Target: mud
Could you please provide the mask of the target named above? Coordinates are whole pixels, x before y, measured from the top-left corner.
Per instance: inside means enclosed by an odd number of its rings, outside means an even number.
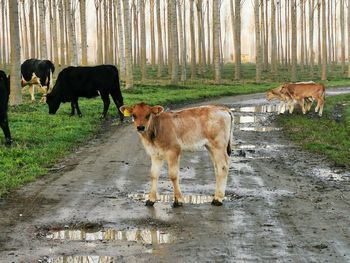
[[[215,186],[215,180],[210,159],[205,149],[194,153],[185,153],[181,160],[180,183],[186,199],[182,208],[172,208],[172,188],[164,167],[159,182],[159,199],[152,209],[144,205],[150,185],[148,175],[150,161],[130,124],[114,125],[107,123],[102,132],[94,139],[61,162],[51,168],[51,174],[11,194],[0,201],[0,262],[184,262],[350,262],[350,172],[340,167],[334,167],[322,157],[306,153],[286,139],[281,128],[275,125],[276,105],[265,100],[263,94],[230,97],[209,101],[216,104],[225,104],[233,109],[235,123],[233,147],[229,177],[224,205],[220,207],[210,205]],[[350,92],[348,88],[342,92]]]

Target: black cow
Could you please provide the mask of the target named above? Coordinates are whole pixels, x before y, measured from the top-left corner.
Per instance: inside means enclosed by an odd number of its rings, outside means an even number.
[[[31,95],[31,101],[35,101],[34,93],[34,89],[33,85],[39,85],[43,91],[44,95],[43,96],[44,98],[48,90],[55,68],[53,63],[49,60],[27,59],[29,60],[25,60],[21,66],[22,81],[21,82],[22,87],[29,85],[29,91]]]
[[[7,113],[8,107],[8,103],[10,91],[10,81],[9,79],[4,72],[0,70],[0,125],[4,133],[6,142],[6,145],[10,145],[12,142],[10,131],[8,123],[8,118]]]
[[[55,114],[59,107],[61,102],[71,102],[71,116],[75,115],[75,109],[81,118],[82,115],[78,105],[78,98],[83,97],[90,98],[98,96],[100,94],[104,104],[104,107],[102,117],[105,118],[110,104],[110,100],[109,95],[111,95],[113,100],[117,107],[120,120],[122,121],[124,117],[119,109],[123,104],[123,99],[120,88],[118,72],[117,67],[110,65],[98,65],[100,66],[88,67],[73,67],[71,66],[62,70],[58,75],[56,82],[51,92],[47,94],[47,103],[49,107],[49,114]]]

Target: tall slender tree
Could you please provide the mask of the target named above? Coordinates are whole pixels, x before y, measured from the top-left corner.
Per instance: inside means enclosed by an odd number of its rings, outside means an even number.
[[[292,29],[292,33],[291,40],[292,38],[291,57],[291,81],[295,82],[297,79],[297,75],[296,77],[297,71],[297,21],[296,10],[297,6],[296,4],[296,0],[291,0],[291,19]]]
[[[87,37],[86,18],[86,0],[79,0],[80,6],[79,5],[80,15],[80,23],[81,41],[81,61],[82,65],[87,65]]]
[[[327,80],[327,42],[326,44],[327,38],[327,32],[326,13],[326,4],[325,0],[322,0],[322,67],[321,80]]]
[[[124,13],[123,11],[124,25],[125,45],[125,54],[126,60],[125,58],[126,66],[126,76],[125,80],[126,88],[128,89],[133,88],[134,83],[133,82],[133,74],[132,63],[131,46],[130,27],[131,29],[130,22],[130,11],[129,0],[123,0],[123,7]]]
[[[261,63],[261,55],[260,28],[260,20],[259,13],[260,7],[259,0],[255,0],[254,3],[254,8],[255,28],[255,51],[256,71],[256,81],[257,83],[261,82],[261,70],[262,72]]]
[[[141,51],[141,72],[142,80],[145,80],[146,78],[146,34],[145,14],[145,0],[139,0],[140,8],[140,37],[141,43],[140,41]]]
[[[277,72],[277,49],[276,30],[276,11],[275,0],[270,0],[271,8],[271,53],[271,72],[274,74],[278,73]]]
[[[220,42],[220,38],[221,34],[220,33],[221,29],[220,24],[220,0],[213,0],[213,35],[213,49],[214,69],[214,79],[216,83],[220,83],[221,81],[221,69]]]
[[[189,3],[190,1],[190,27],[191,45],[191,79],[195,79],[196,77],[196,60],[195,39],[194,20],[194,11],[193,7],[194,3],[194,0],[190,0]]]
[[[11,66],[10,70],[11,74],[10,81],[11,90],[10,97],[10,105],[17,105],[22,103],[22,98],[21,89],[19,85],[20,81],[20,47],[19,24],[19,15],[18,17],[19,10],[18,5],[18,1],[8,1],[9,9],[10,30],[11,52]]]
[[[157,76],[160,77],[161,77],[163,70],[164,63],[163,54],[163,42],[162,33],[160,9],[160,0],[156,0],[156,6],[157,24],[157,34],[158,58],[158,67]]]
[[[171,28],[170,36],[171,34],[171,44],[172,46],[171,51],[172,51],[171,55],[172,59],[171,76],[171,84],[173,85],[177,85],[178,83],[179,78],[178,74],[179,62],[178,41],[177,20],[177,1],[173,1],[170,5],[170,11],[171,17],[170,21],[171,25],[170,30]]]

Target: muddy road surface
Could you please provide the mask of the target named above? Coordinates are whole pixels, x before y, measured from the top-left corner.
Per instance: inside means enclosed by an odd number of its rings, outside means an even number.
[[[49,176],[32,183],[2,199],[0,203],[0,262],[97,262],[101,263],[120,262],[318,262],[350,262],[350,172],[334,166],[321,157],[304,152],[286,139],[281,128],[275,125],[276,105],[265,100],[264,93],[219,99],[211,102],[229,105],[234,114],[233,151],[224,205],[216,208],[210,204],[214,192],[215,182],[212,165],[205,149],[194,153],[185,153],[181,158],[180,183],[185,199],[184,207],[172,208],[172,188],[165,165],[159,180],[160,200],[151,208],[144,205],[151,184],[148,177],[150,161],[130,123],[108,127],[99,135],[66,159],[54,166]]]

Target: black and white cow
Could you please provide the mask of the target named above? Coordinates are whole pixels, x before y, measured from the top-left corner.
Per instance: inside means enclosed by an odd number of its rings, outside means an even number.
[[[71,102],[71,116],[75,115],[75,109],[80,117],[82,116],[78,103],[78,98],[80,97],[91,98],[100,95],[104,103],[104,107],[102,117],[105,118],[110,104],[109,94],[111,96],[118,109],[120,121],[122,121],[124,117],[119,109],[123,104],[123,99],[120,87],[118,71],[116,67],[112,65],[98,65],[100,66],[86,67],[73,67],[71,66],[62,70],[58,75],[56,82],[51,92],[47,94],[47,103],[49,107],[49,114],[55,114],[61,103],[67,102]]]
[[[4,72],[0,70],[0,125],[2,129],[5,136],[6,145],[11,145],[12,141],[9,127],[8,122],[7,109],[8,111],[8,103],[10,91],[10,82],[9,77],[6,76],[5,72]]]
[[[55,69],[54,64],[49,60],[27,59],[29,60],[25,60],[21,66],[21,70],[22,78],[21,82],[22,88],[29,84],[29,91],[31,95],[31,100],[35,102],[34,91],[34,85],[39,85],[44,93],[42,100],[46,95],[50,86],[50,83],[52,79],[52,75]]]

